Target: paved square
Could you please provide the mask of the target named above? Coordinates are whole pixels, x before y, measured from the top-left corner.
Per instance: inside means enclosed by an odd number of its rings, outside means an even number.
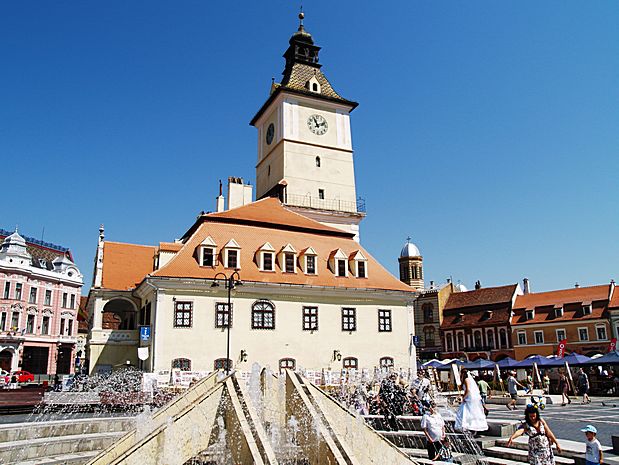
[[[611,397],[605,398],[597,397],[592,399],[591,404],[584,405],[572,399],[572,403],[564,407],[559,404],[547,405],[541,416],[546,420],[558,439],[564,439],[584,442],[584,434],[579,430],[589,423],[598,428],[598,438],[603,445],[612,447],[611,434],[619,435],[619,397]],[[524,406],[519,406],[518,411],[508,411],[504,405],[488,405],[490,411],[489,418],[498,419],[524,419]]]

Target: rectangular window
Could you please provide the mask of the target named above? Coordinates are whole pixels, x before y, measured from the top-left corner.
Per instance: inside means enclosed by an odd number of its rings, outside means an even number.
[[[557,307],[554,309],[555,313],[555,318],[558,318],[563,316],[564,314],[563,307]]]
[[[48,316],[43,316],[42,320],[41,329],[41,334],[45,335],[49,335],[50,321],[50,317]]]
[[[392,332],[391,310],[378,310],[378,332]]]
[[[365,261],[358,261],[357,264],[357,277],[362,278],[366,278],[366,265]]]
[[[274,267],[273,266],[273,254],[271,253],[263,253],[263,270],[266,271],[273,271]]]
[[[534,310],[526,310],[525,314],[526,320],[533,320],[535,313],[534,315]]]
[[[70,307],[71,309],[75,309],[75,297],[77,297],[73,294],[71,294],[70,299]]]
[[[6,283],[5,281],[4,295],[4,299],[9,299],[10,297],[10,290],[11,284],[8,280]]]
[[[226,328],[230,323],[230,327],[232,327],[231,324],[230,313],[228,309],[228,303],[216,303],[216,317],[215,326],[218,328]]]
[[[236,250],[228,250],[227,253],[227,268],[229,268],[236,269],[238,264],[238,251]]]
[[[65,318],[61,318],[60,325],[60,336],[65,335],[66,324],[66,320]]]
[[[316,265],[315,267],[316,261],[315,262],[316,257],[311,255],[310,256],[306,256],[306,273],[309,274],[315,274],[316,272]]]
[[[52,295],[52,291],[50,290],[46,290],[45,292],[44,305],[48,305],[47,306],[51,305]]]
[[[325,198],[325,193],[324,189],[319,189],[318,191],[318,195],[319,199],[324,200]]]
[[[6,312],[2,312],[0,322],[0,331],[6,331],[7,315],[7,313]]]
[[[11,326],[11,330],[18,330],[19,328],[19,313],[15,312],[13,314],[12,312]]]
[[[67,332],[68,336],[72,336],[73,328],[73,320],[69,319],[67,319],[67,323],[68,327]]]
[[[265,301],[260,301],[255,303],[252,307],[252,329],[275,329],[275,309],[271,302]]]
[[[343,368],[346,369],[358,369],[358,359],[353,357],[348,357],[343,359]]]
[[[518,332],[517,337],[518,335],[518,344],[521,345],[526,345],[527,343],[526,332]]]
[[[22,296],[22,284],[20,283],[16,283],[15,290],[15,299],[17,300],[21,300]]]
[[[606,327],[604,326],[596,326],[597,339],[600,340],[607,340],[607,336]]]
[[[63,308],[67,308],[68,300],[68,293],[64,292],[62,296],[62,306]]]
[[[342,331],[356,331],[356,308],[342,308]]]
[[[318,330],[318,307],[303,307],[303,330],[313,331]]]
[[[175,306],[174,327],[192,327],[192,302],[176,302]]]
[[[36,287],[32,287],[30,288],[29,303],[32,304],[36,304],[37,300],[37,289]]]
[[[202,258],[202,266],[207,266],[211,267],[215,265],[214,252],[214,248],[205,247],[201,250],[203,251]]]
[[[578,328],[579,338],[580,341],[587,341],[589,340],[588,329],[589,328]]]
[[[285,272],[290,273],[294,273],[295,271],[295,254],[293,253],[285,253],[284,256],[285,268]]]
[[[544,342],[544,335],[543,331],[536,331],[534,332],[535,344],[543,344]]]
[[[338,259],[337,262],[337,276],[344,277],[346,276],[346,260],[340,259]]]
[[[583,315],[590,315],[592,312],[592,307],[590,304],[586,304],[582,306]]]
[[[27,318],[26,332],[31,334],[34,333],[35,325],[35,315],[28,315]]]
[[[557,342],[561,342],[562,340],[566,339],[566,333],[564,329],[558,329],[556,330]]]

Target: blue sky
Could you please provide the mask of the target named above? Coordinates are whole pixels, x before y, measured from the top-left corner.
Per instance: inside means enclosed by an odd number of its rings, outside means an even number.
[[[306,27],[321,47],[323,69],[338,92],[361,105],[351,114],[358,191],[367,201],[368,215],[361,226],[362,244],[390,270],[397,273],[397,255],[409,234],[424,254],[426,280],[444,281],[449,275],[470,287],[478,278],[485,286],[507,284],[529,276],[533,291],[600,283],[619,278],[618,162],[619,150],[619,4],[615,1],[407,1],[381,3],[365,1],[305,2]],[[39,237],[71,247],[89,286],[99,224],[104,222],[108,240],[152,244],[182,236],[200,210],[213,210],[219,180],[232,175],[254,181],[257,133],[247,124],[268,95],[271,77],[280,78],[284,63],[281,57],[297,24],[298,3],[286,1],[236,2],[113,0],[104,2],[34,1],[0,2],[0,150],[4,199],[0,204],[0,227],[11,230],[17,223],[24,234]]]

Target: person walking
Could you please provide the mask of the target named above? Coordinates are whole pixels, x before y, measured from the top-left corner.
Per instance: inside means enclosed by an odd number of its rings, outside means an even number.
[[[466,368],[462,368],[461,373],[461,384],[464,390],[461,404],[456,415],[455,428],[460,431],[471,431],[478,432],[487,430],[488,426],[484,412],[479,389],[475,381]]]
[[[590,403],[591,402],[590,398],[588,394],[590,389],[590,385],[588,376],[582,367],[579,371],[578,385],[579,395],[583,396],[582,397],[582,404]]]
[[[599,465],[603,463],[603,454],[599,440],[596,438],[597,432],[597,428],[592,425],[588,425],[584,428],[580,430],[585,433],[586,439],[587,439],[585,444],[586,448],[586,456],[585,454],[586,465]]]
[[[510,371],[507,381],[508,392],[511,398],[507,405],[508,410],[517,410],[516,403],[518,398],[517,387],[519,386],[524,389],[526,388],[520,383],[519,383],[515,377],[515,371]]]
[[[427,441],[426,444],[428,456],[429,460],[435,460],[435,458],[439,453],[440,449],[445,438],[445,421],[436,409],[436,405],[434,401],[430,401],[428,409],[428,412],[422,416],[421,425]]]
[[[569,387],[569,383],[566,375],[563,369],[562,371],[561,369],[559,379],[559,392],[561,392],[562,398],[562,406],[566,406],[566,400],[568,404],[572,403],[568,395]]]
[[[515,439],[525,434],[528,436],[528,460],[530,465],[555,465],[555,460],[552,448],[553,443],[556,447],[558,452],[562,452],[556,438],[547,423],[540,416],[539,409],[533,405],[529,405],[525,410],[525,419],[517,430],[512,434],[507,443],[507,447],[511,447]]]
[[[488,397],[488,392],[490,387],[483,377],[480,376],[478,382],[477,382],[480,393],[482,404],[485,405]]]
[[[545,395],[549,395],[550,393],[550,377],[549,377],[547,372],[545,372],[543,378],[542,382],[543,384],[543,392]]]

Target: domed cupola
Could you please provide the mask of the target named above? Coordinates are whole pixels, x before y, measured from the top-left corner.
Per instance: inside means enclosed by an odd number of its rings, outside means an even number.
[[[26,247],[26,241],[18,232],[16,227],[15,232],[5,238],[0,248],[0,259],[11,261],[12,262],[17,259],[19,264],[30,264],[31,256]]]
[[[423,273],[423,257],[422,257],[418,247],[412,242],[409,236],[404,246],[401,250],[399,259],[398,259],[400,267],[400,280],[412,287],[420,290],[424,288]]]

